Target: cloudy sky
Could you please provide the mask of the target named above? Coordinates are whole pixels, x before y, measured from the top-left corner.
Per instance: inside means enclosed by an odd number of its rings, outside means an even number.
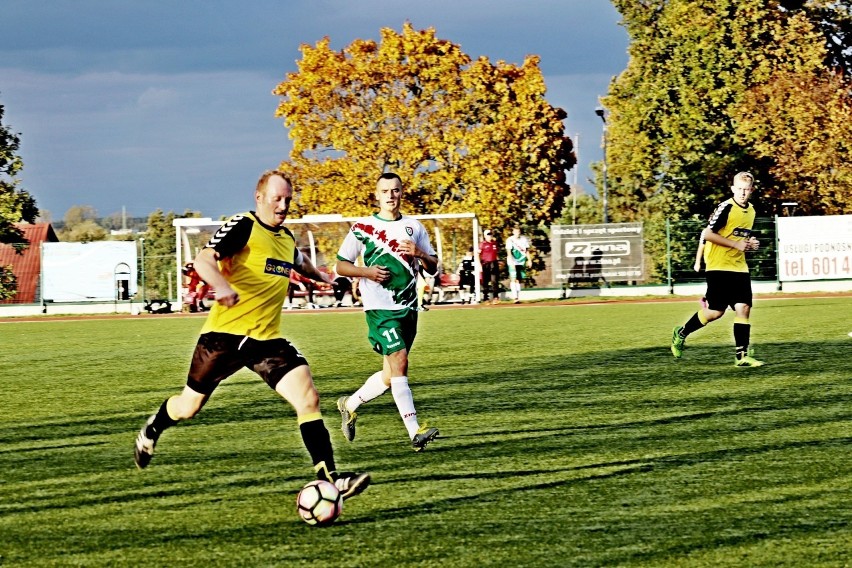
[[[22,135],[23,186],[56,221],[73,205],[92,205],[101,216],[126,211],[129,216],[146,216],[155,210],[182,212],[188,208],[215,218],[251,208],[253,185],[259,173],[286,159],[291,145],[282,122],[273,116],[278,100],[270,92],[288,73],[296,70],[300,44],[312,44],[327,35],[334,49],[341,49],[357,38],[378,39],[382,26],[400,31],[406,19],[418,29],[434,27],[438,36],[458,44],[467,55],[521,64],[527,54],[539,54],[551,104],[566,109],[566,134],[579,137],[578,183],[591,193],[589,162],[601,159],[601,120],[593,113],[611,78],[627,66],[627,36],[609,0],[356,0],[247,0],[240,2],[217,0],[54,0],[4,0],[0,9],[0,102],[5,108],[4,124]]]

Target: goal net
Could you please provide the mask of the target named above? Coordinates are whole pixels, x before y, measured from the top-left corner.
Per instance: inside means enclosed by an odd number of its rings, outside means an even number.
[[[427,299],[446,301],[461,301],[466,297],[458,292],[458,279],[454,277],[465,254],[472,251],[476,259],[481,233],[477,217],[472,213],[453,214],[411,215],[422,223],[429,232],[432,245],[439,258],[439,269],[434,281],[427,283]],[[300,218],[286,220],[284,224],[295,236],[297,247],[310,258],[314,265],[322,270],[333,273],[339,248],[351,227],[360,217],[345,217],[341,215],[311,215]],[[182,274],[184,266],[194,258],[224,221],[218,221],[207,218],[177,218],[172,222],[176,229],[176,262],[177,274]],[[480,296],[480,266],[475,262],[474,292],[469,299],[475,304]],[[178,302],[187,294],[187,282],[185,277],[178,290]]]

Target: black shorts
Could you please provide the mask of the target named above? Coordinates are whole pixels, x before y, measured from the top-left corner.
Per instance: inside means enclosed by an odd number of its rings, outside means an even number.
[[[729,306],[733,309],[736,304],[745,304],[751,307],[753,298],[752,293],[750,274],[746,272],[716,271],[708,271],[706,274],[707,290],[705,295],[709,309],[717,311],[725,311]]]
[[[215,332],[200,335],[194,352],[186,384],[194,391],[209,395],[215,390],[219,383],[244,367],[258,374],[274,390],[278,383],[289,371],[303,365],[307,365],[306,359],[290,342],[283,338],[267,340],[256,340],[244,336]]]

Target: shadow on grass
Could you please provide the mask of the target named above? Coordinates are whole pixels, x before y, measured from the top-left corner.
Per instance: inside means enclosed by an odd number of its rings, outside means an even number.
[[[648,426],[822,403],[837,403],[839,398],[850,399],[838,393],[813,391],[798,399],[768,400],[759,388],[753,393],[728,393],[721,391],[710,402],[707,395],[691,396],[689,386],[728,378],[762,379],[816,376],[838,372],[849,367],[849,342],[769,343],[761,346],[769,365],[760,368],[742,369],[719,361],[719,353],[730,350],[729,346],[699,346],[690,348],[683,359],[673,359],[667,347],[612,350],[587,354],[512,359],[511,372],[467,368],[464,375],[456,374],[457,365],[434,365],[435,377],[431,384],[438,390],[418,397],[418,406],[429,409],[429,413],[457,412],[460,404],[456,394],[444,395],[451,388],[466,391],[461,406],[469,413],[493,411],[508,412],[541,406],[542,411],[549,412],[580,404],[593,408],[601,403],[582,399],[585,394],[624,391],[663,386],[680,393],[676,398],[681,407],[702,403],[703,408],[635,422],[626,421],[615,424],[574,424],[551,431],[567,432],[618,427]],[[158,396],[154,395],[148,410],[133,409],[133,413],[104,416],[79,415],[4,427],[4,444],[0,453],[34,452],[65,448],[104,445],[103,441],[86,441],[86,437],[126,432],[131,439],[148,414],[156,409]],[[252,385],[253,377],[241,377],[223,384],[200,414],[177,428],[184,428],[199,424],[210,426],[292,418],[293,411],[259,379]],[[238,399],[216,400],[224,393],[235,393],[248,388],[255,391]],[[342,392],[321,393],[326,406]],[[711,404],[737,404],[736,408],[706,408]],[[329,412],[325,421],[332,429],[337,417]],[[31,442],[42,442],[29,447],[13,447]],[[379,412],[393,411],[391,404]],[[421,386],[413,386],[416,396]],[[441,374],[455,377],[449,381]]]
[[[424,503],[403,507],[382,509],[379,515],[362,517],[352,523],[372,522],[385,518],[393,518],[406,515],[441,512],[456,509],[465,502],[482,500],[505,495],[508,489],[502,486],[496,487],[486,482],[490,480],[508,482],[515,478],[522,480],[530,477],[530,482],[517,484],[511,487],[512,492],[536,491],[544,489],[559,488],[622,476],[652,472],[658,473],[690,465],[736,460],[746,456],[754,456],[768,452],[817,448],[829,451],[842,451],[852,441],[852,437],[842,437],[829,440],[794,441],[760,445],[752,447],[699,451],[655,457],[647,457],[624,460],[611,460],[579,465],[544,469],[538,468],[452,474],[423,474],[382,482],[386,484],[409,484],[413,482],[460,481],[471,482],[464,487],[485,488],[468,495],[434,499]],[[796,494],[774,498],[775,502],[799,499]],[[548,481],[532,481],[542,476],[562,478]],[[577,472],[587,472],[579,476]]]

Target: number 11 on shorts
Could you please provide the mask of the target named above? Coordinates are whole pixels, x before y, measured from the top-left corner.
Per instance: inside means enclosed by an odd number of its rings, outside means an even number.
[[[396,328],[392,328],[382,330],[382,334],[386,340],[386,347],[391,348],[395,347],[399,344],[400,340],[399,335]]]

